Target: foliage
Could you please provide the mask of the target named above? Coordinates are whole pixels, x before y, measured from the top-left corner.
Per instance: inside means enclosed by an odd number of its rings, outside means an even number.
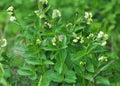
[[[0,85],[7,86],[111,86],[120,86],[119,70],[120,66],[119,51],[120,53],[119,46],[119,40],[120,36],[119,31],[119,18],[120,12],[119,8],[120,2],[119,0],[99,0],[101,1],[93,0],[72,0],[74,1],[68,0],[34,0],[0,0],[0,10],[1,8],[0,17],[0,47]]]

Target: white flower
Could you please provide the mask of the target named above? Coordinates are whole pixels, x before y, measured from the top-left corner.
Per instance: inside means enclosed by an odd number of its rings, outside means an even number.
[[[104,32],[100,31],[98,34],[97,39],[98,37],[98,39],[103,37],[104,36]]]
[[[103,41],[101,45],[102,46],[104,46],[108,43],[105,41]]]
[[[90,12],[85,12],[84,18],[86,19],[91,18],[92,18],[92,13]]]
[[[56,42],[56,38],[54,37],[52,40],[52,42]]]
[[[8,14],[10,15],[10,19],[8,19],[12,22],[16,20],[15,16],[13,16],[13,12],[14,8],[15,7],[11,6],[7,9]]]
[[[44,23],[50,28],[52,28],[52,25],[50,23],[46,22]]]
[[[78,39],[73,39],[73,42],[76,43],[78,42]]]
[[[14,14],[13,13],[14,8],[15,7],[11,6],[7,9],[7,13],[10,15]]]
[[[93,37],[94,35],[95,34],[91,33],[90,32],[89,37]]]
[[[86,23],[89,24],[91,24],[92,20],[93,22],[92,18],[88,18]]]
[[[79,41],[81,42],[79,43],[84,43],[84,41],[83,37],[80,37],[76,36],[74,40],[73,38],[73,42],[76,43]]]
[[[11,5],[7,10],[7,11],[12,12],[14,9],[13,5],[12,7]]]
[[[80,43],[84,43],[84,40],[80,40]]]
[[[16,20],[16,17],[14,16],[10,16],[10,21],[12,22]]]
[[[81,37],[77,37],[75,38],[79,40],[80,38]]]
[[[56,39],[55,36],[52,40],[52,43],[55,47],[56,43]]]
[[[98,61],[108,61],[107,58],[108,57],[102,56],[98,58]]]
[[[53,20],[54,18],[61,17],[61,12],[59,10],[55,9],[54,8],[52,15]]]
[[[92,33],[90,33],[88,37],[87,35],[87,39],[92,38],[94,38],[94,34]]]
[[[85,18],[87,22],[85,23],[90,24],[91,24],[92,20],[92,13],[90,12],[85,12],[84,18]]]
[[[84,40],[80,40],[80,43],[84,43]]]
[[[103,30],[102,32],[101,30],[98,34],[97,39],[103,39],[101,40],[106,41],[108,38],[108,34],[104,34]],[[104,41],[104,43],[105,43],[105,42]]]
[[[55,46],[56,46],[56,43],[51,43]]]
[[[63,40],[64,36],[65,35],[60,35],[59,34],[58,39],[60,42]]]
[[[51,28],[52,28],[52,26],[49,22],[48,24],[48,27]]]
[[[0,39],[1,47],[5,47],[7,44],[7,40],[6,39],[2,39],[1,41]]]
[[[80,43],[84,43],[84,40],[82,36],[80,42]]]
[[[92,14],[93,13],[89,12],[89,17],[92,18]]]
[[[89,13],[87,12],[85,12],[85,14],[84,18],[87,19],[89,18]]]
[[[100,39],[102,41],[101,46],[105,46],[107,43],[106,39],[107,40],[108,39],[108,35],[106,33],[105,35],[103,31],[100,31],[97,36],[97,39],[95,40]]]

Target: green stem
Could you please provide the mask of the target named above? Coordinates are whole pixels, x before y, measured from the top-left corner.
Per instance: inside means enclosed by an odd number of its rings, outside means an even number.
[[[114,63],[114,60],[111,61],[100,69],[98,70],[100,71],[96,72],[91,80],[92,80],[99,74],[109,66]]]
[[[83,86],[85,86],[85,78],[83,77],[83,82]],[[85,73],[83,71],[83,75],[84,77],[85,75]]]

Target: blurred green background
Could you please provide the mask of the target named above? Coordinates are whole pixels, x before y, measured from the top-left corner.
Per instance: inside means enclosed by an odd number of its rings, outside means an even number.
[[[62,20],[66,23],[73,22],[74,19],[73,19],[75,15],[79,14],[84,15],[84,12],[88,11],[93,13],[93,24],[90,26],[91,30],[95,31],[99,31],[100,30],[106,32],[109,36],[109,41],[108,46],[109,54],[110,58],[115,60],[114,65],[109,69],[106,71],[111,71],[111,74],[107,75],[111,78],[111,81],[113,84],[117,82],[120,82],[120,58],[119,60],[120,52],[120,0],[48,0],[50,5],[51,9],[59,9],[64,16],[62,16]],[[20,26],[14,23],[10,22],[9,21],[9,15],[8,15],[6,10],[9,6],[13,6],[15,8],[14,12],[17,19],[17,21],[21,22],[23,24],[23,29],[25,25],[27,27],[28,27],[32,25],[35,21],[33,16],[32,16],[35,10],[38,10],[37,2],[39,2],[36,0],[0,0],[0,36],[1,38],[4,37],[8,40],[8,45],[6,51],[10,52],[8,53],[9,55],[14,57],[16,56],[12,50],[16,40],[22,28],[22,27],[18,27]],[[15,63],[14,62],[13,66],[19,66],[19,62]],[[118,86],[120,86],[119,84]]]

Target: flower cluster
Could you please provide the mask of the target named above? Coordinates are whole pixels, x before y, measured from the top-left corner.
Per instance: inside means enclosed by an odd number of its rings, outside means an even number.
[[[10,20],[11,22],[16,20],[16,18],[13,13],[14,9],[13,5],[12,7],[11,5],[7,10],[7,11],[10,16]]]
[[[102,56],[98,58],[98,61],[108,61],[107,57],[103,56]]]
[[[64,37],[64,35],[60,34],[62,35],[58,35],[58,39],[61,43]]]
[[[84,41],[83,37],[80,37],[80,43],[84,43]]]
[[[48,22],[43,23],[48,26],[50,28],[52,28],[52,25]]]
[[[52,15],[52,19],[59,17],[61,17],[61,13],[58,9],[54,9]]]
[[[79,41],[80,43],[84,43],[84,39],[81,35],[80,37],[76,36],[74,40],[73,38],[73,42],[76,43]]]
[[[87,37],[87,39],[94,39],[95,37],[93,33],[90,33]]]
[[[7,40],[5,39],[1,39],[0,42],[0,47],[5,47],[7,44]]]
[[[41,19],[45,18],[45,17],[44,13],[40,12],[39,10],[35,10],[34,13]]]
[[[84,18],[86,19],[86,23],[89,24],[91,24],[93,20],[92,19],[92,13],[90,12],[85,12]]]
[[[106,34],[102,31],[100,31],[97,36],[98,41],[100,38],[102,41],[101,46],[105,46],[107,43],[108,38],[108,34]]]
[[[56,38],[54,36],[52,40],[52,45],[56,46]]]
[[[56,46],[57,41],[58,42],[62,42],[65,36],[66,35],[61,34],[55,37],[53,37],[51,41],[52,41],[52,45],[55,46]]]
[[[79,37],[75,37],[77,38],[73,39],[73,42],[76,43],[77,43],[80,38]]]

